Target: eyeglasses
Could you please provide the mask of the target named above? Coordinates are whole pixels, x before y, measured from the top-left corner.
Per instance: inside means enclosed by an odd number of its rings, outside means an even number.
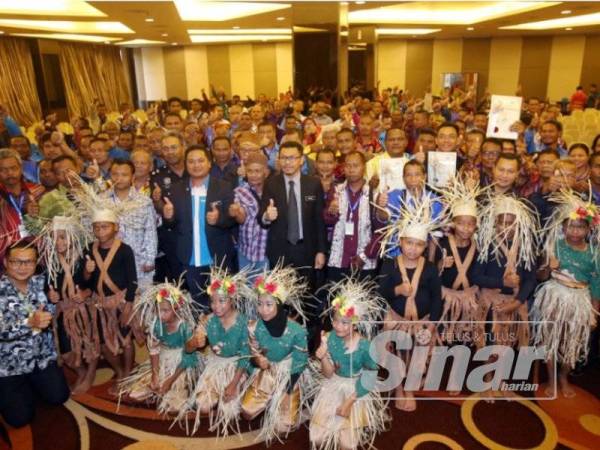
[[[9,259],[8,262],[12,265],[19,267],[33,266],[36,264],[36,260],[23,260],[13,259]]]
[[[286,157],[280,157],[279,159],[283,162],[293,162],[301,158],[300,156],[288,156]]]

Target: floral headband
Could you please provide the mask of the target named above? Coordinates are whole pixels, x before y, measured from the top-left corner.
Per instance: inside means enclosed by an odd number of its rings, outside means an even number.
[[[600,214],[596,206],[592,204],[588,204],[584,206],[578,206],[574,211],[570,212],[569,217],[570,220],[582,220],[586,221],[589,225],[594,227],[600,224]]]
[[[268,294],[276,298],[280,301],[283,301],[282,294],[281,290],[278,290],[278,285],[274,282],[268,282],[264,276],[258,276],[254,282],[254,289],[261,295]]]
[[[210,295],[216,293],[224,297],[227,297],[235,295],[237,291],[237,288],[235,283],[230,277],[226,277],[222,279],[215,279],[212,281],[207,289],[207,293]]]
[[[185,301],[185,298],[181,291],[175,286],[168,286],[160,289],[156,294],[156,303],[159,304],[163,302],[163,301],[167,301],[176,309],[183,305]]]
[[[352,301],[340,296],[338,296],[333,299],[332,304],[333,309],[337,313],[342,317],[351,320],[353,324],[360,320],[360,316],[357,313],[357,309]]]

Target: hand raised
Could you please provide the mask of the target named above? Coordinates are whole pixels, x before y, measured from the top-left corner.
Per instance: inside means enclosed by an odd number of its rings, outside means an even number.
[[[174,216],[174,207],[169,198],[168,197],[164,197],[163,217],[168,220],[171,220]]]

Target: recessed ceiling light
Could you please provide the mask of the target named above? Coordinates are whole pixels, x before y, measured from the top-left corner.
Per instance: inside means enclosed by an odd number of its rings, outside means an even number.
[[[277,17],[276,20],[279,21],[284,21],[285,19],[285,17],[281,16],[282,17]]]
[[[377,28],[375,33],[379,36],[384,35],[422,35],[429,34],[441,31],[441,29],[425,28]]]
[[[366,1],[355,1],[355,4],[360,5],[362,5],[366,3]]]
[[[291,40],[291,35],[241,35],[190,35],[190,40],[194,43],[212,43],[235,42],[244,42],[275,41],[287,41]]]
[[[50,33],[46,34],[40,33],[11,33],[11,36],[30,37],[45,39],[51,39],[62,40],[75,41],[94,42],[99,43],[114,40],[118,40],[122,38],[113,38],[104,36],[90,35],[77,34],[55,33]]]
[[[172,42],[171,44],[172,46],[176,46],[179,44],[176,42]]]
[[[118,42],[117,41],[116,45],[129,46],[136,46],[157,45],[161,45],[167,43],[163,41],[158,41],[143,39],[133,39],[133,40]]]
[[[45,31],[68,33],[134,33],[132,30],[120,22],[116,22],[112,21],[108,22],[96,21],[91,22],[87,21],[71,21],[49,20],[8,19],[0,19],[0,26]]]
[[[572,11],[570,10],[564,10],[560,12],[562,13],[560,14],[566,15],[571,14]]]
[[[221,29],[189,29],[187,34],[194,35],[268,35],[282,35],[284,34],[291,35],[293,31],[289,28],[254,28],[252,29],[237,30]]]
[[[107,15],[93,7],[83,0],[56,0],[52,1],[28,0],[20,0],[16,2],[12,0],[0,0],[0,14],[17,15],[66,16],[91,17],[106,17]]]
[[[150,17],[146,17],[148,18],[145,18],[145,22],[149,22],[148,23],[154,22],[154,18]]]
[[[555,29],[568,27],[589,26],[600,24],[600,13],[593,13],[590,14],[553,19],[535,22],[523,23],[510,26],[502,27],[499,29],[510,29],[533,30]]]
[[[536,10],[556,5],[556,2],[506,1],[484,2],[405,2],[389,6],[368,8],[350,11],[348,17],[349,23],[394,24],[399,23],[421,25],[429,24],[444,25],[470,25],[490,20]]]
[[[247,16],[266,13],[290,8],[292,4],[286,3],[276,3],[240,2],[228,2],[197,0],[175,0],[175,5],[178,11],[180,18],[185,21],[225,21]]]
[[[236,30],[241,28],[238,26],[233,26],[232,28]]]
[[[467,31],[473,31],[474,29],[474,27],[469,27],[468,26]]]
[[[574,28],[568,27],[564,29],[567,31],[570,31]]]
[[[164,37],[168,37],[168,33],[162,33],[161,36]]]

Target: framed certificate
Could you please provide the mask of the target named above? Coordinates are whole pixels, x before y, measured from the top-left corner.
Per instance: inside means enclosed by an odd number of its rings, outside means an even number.
[[[387,189],[391,191],[397,189],[404,189],[405,187],[403,177],[404,166],[408,159],[404,157],[399,157],[397,158],[389,158],[381,159],[379,163],[379,176],[380,180],[379,187],[380,191]]]
[[[428,172],[427,171],[428,184],[434,187],[440,188],[441,187],[445,187],[452,178],[455,177],[457,170],[457,152],[448,152],[432,151],[427,154]]]
[[[520,120],[521,113],[522,97],[511,96],[491,95],[491,104],[487,129],[486,136],[495,138],[516,140],[519,134],[510,130],[511,126],[515,123]]]

